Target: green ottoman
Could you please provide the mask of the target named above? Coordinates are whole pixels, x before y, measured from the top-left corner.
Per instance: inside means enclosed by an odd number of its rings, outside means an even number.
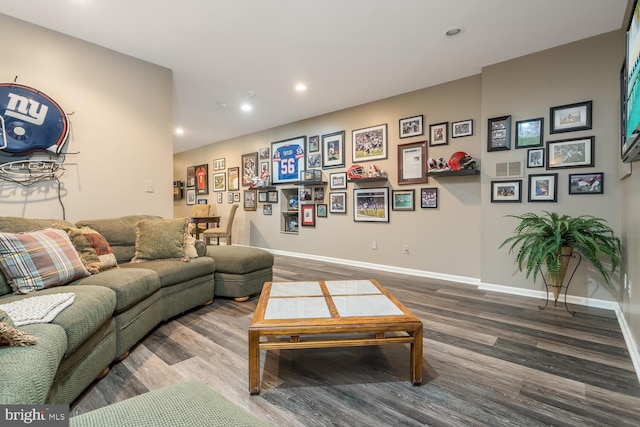
[[[257,248],[242,246],[233,245],[229,246],[207,246],[207,255],[215,260],[215,279],[214,296],[233,297],[237,301],[245,301],[252,295],[260,293],[265,282],[272,281],[273,277],[272,269],[274,260],[273,256],[270,252]]]
[[[270,425],[256,418],[203,383],[190,381],[169,386],[150,392],[70,418],[70,427],[192,427],[197,426],[218,427],[241,426],[267,426]]]

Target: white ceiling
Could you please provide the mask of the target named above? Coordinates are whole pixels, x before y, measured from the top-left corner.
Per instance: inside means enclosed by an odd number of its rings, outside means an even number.
[[[174,74],[174,125],[185,128],[185,135],[173,137],[175,153],[284,124],[480,73],[481,67],[621,28],[628,0],[241,0],[0,0],[0,12],[172,69]],[[464,27],[464,32],[455,38],[445,38],[444,32],[453,27]],[[295,92],[294,84],[305,82],[309,89],[303,93]],[[248,113],[239,109],[243,102],[250,102],[254,108]],[[219,108],[218,102],[226,102],[227,108]]]

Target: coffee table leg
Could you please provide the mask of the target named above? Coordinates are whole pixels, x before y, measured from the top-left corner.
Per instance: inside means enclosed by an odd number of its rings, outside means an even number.
[[[248,335],[248,360],[249,364],[248,368],[249,374],[249,390],[251,395],[258,395],[260,392],[260,362],[259,339],[258,331],[249,330]]]
[[[421,323],[414,331],[414,339],[411,345],[410,368],[410,373],[411,381],[414,386],[418,386],[422,384],[422,373],[423,363],[422,359],[423,341],[423,326]]]

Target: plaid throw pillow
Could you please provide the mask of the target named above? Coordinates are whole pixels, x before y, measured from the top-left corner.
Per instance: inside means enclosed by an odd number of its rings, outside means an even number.
[[[71,242],[65,231],[51,228],[28,233],[0,233],[0,267],[15,294],[23,294],[42,289],[66,284],[74,280],[90,275]]]

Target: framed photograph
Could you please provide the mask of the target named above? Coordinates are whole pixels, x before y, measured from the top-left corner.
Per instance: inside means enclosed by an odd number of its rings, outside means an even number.
[[[266,185],[269,185],[270,181],[270,163],[268,160],[260,163],[260,177],[266,181]]]
[[[263,207],[263,215],[272,215],[272,205],[270,204],[264,204]]]
[[[236,203],[240,202],[240,192],[234,192],[233,195],[233,201]]]
[[[258,176],[258,152],[251,153],[241,155],[242,175],[242,186],[248,186],[252,184],[254,178]]]
[[[499,117],[488,119],[488,144],[487,151],[493,151],[510,150],[511,146],[511,116],[502,116],[504,117]]]
[[[588,102],[583,102],[559,106],[550,108],[550,117],[551,123],[550,134],[592,129],[592,101],[586,101]]]
[[[569,195],[582,194],[603,194],[604,176],[604,172],[596,172],[598,173],[578,174],[569,174]]]
[[[208,194],[209,192],[208,168],[208,164],[203,164],[195,167],[196,184],[195,189],[197,195],[204,194]]]
[[[215,159],[213,162],[213,170],[215,171],[220,170],[224,170],[225,168],[225,158],[218,158],[220,159]]]
[[[429,146],[447,145],[449,141],[448,140],[448,128],[449,122],[442,122],[444,123],[432,124],[429,126],[430,130],[430,135]]]
[[[228,191],[238,191],[240,187],[239,182],[239,167],[228,168]]]
[[[268,193],[268,202],[271,203],[277,203],[278,201],[278,192],[274,190],[269,190]]]
[[[423,127],[423,115],[419,115],[417,116],[401,119],[400,118],[399,125],[399,130],[400,134],[399,136],[401,139],[410,137],[423,135],[424,132]]]
[[[213,176],[213,191],[215,192],[226,191],[226,174],[225,172],[222,172],[218,173],[214,173]]]
[[[553,173],[551,174],[533,174],[529,175],[528,201],[531,202],[557,202],[558,173]]]
[[[245,190],[243,194],[244,194],[244,205],[243,203],[244,210],[249,211],[255,211],[257,207],[257,191],[255,190]]]
[[[217,195],[217,203],[219,204],[223,203],[223,195],[220,191]]]
[[[310,187],[300,187],[299,190],[299,201],[302,202],[308,202],[312,201],[313,197],[312,192],[312,188]]]
[[[397,146],[398,154],[398,184],[402,185],[411,184],[424,183],[428,182],[427,171],[427,141],[405,144],[400,144]]]
[[[315,204],[305,204],[301,206],[301,226],[315,226]]]
[[[338,189],[346,189],[347,187],[347,173],[345,172],[338,172],[336,173],[330,173],[330,188],[331,190]]]
[[[545,166],[545,148],[532,148],[527,150],[527,168],[540,168]]]
[[[512,181],[491,181],[491,203],[521,203],[521,194],[522,180],[514,180]]]
[[[473,136],[473,119],[468,119],[462,121],[452,122],[451,127],[452,138],[456,138],[469,136]]]
[[[322,149],[321,152],[322,168],[327,169],[345,166],[345,131],[341,131],[330,134],[322,135],[321,145]]]
[[[354,189],[354,198],[353,202],[354,216],[354,221],[359,222],[389,222],[389,189],[385,187],[383,188]]]
[[[347,192],[333,192],[329,194],[330,203],[329,206],[329,213],[341,213],[346,214],[346,204]]]
[[[415,211],[415,189],[410,190],[392,190],[392,210],[397,211]]]
[[[421,188],[421,208],[438,208],[438,188]]]
[[[187,168],[187,177],[186,186],[189,187],[195,187],[196,183],[195,172],[195,166],[192,166]]]
[[[315,135],[317,136],[310,136],[308,139],[308,152],[310,153],[314,152],[318,152],[320,148],[319,136]]]
[[[579,138],[565,140],[551,141],[547,141],[546,148],[546,169],[566,168],[577,167],[589,167],[594,166],[594,148],[595,136]]]
[[[325,192],[325,188],[323,187],[314,187],[313,190],[313,199],[314,203],[322,203],[324,202]]]
[[[309,153],[307,159],[307,169],[321,168],[321,155],[318,151],[318,153]]]
[[[385,124],[352,131],[353,163],[383,159],[387,159],[387,124]]]
[[[305,169],[306,159],[306,154],[305,150],[306,142],[306,136],[301,136],[291,139],[273,142],[271,146],[272,160],[272,176],[271,183],[278,184],[298,181],[300,172]]]
[[[208,204],[208,199],[197,199],[197,204],[201,205],[202,204]]]
[[[537,119],[532,119],[520,121],[516,121],[516,138],[515,147],[516,149],[534,147],[543,147],[543,139],[544,131],[543,127],[544,123],[544,118],[535,118]]]
[[[262,203],[266,203],[268,200],[268,191],[258,191],[258,202]]]
[[[259,159],[262,160],[269,160],[270,156],[270,152],[269,147],[259,148]]]
[[[317,204],[316,207],[316,211],[317,217],[327,217],[327,204]]]
[[[234,202],[234,193],[230,192],[228,194],[228,204],[233,204]]]
[[[189,205],[195,205],[196,203],[196,190],[194,189],[187,189],[186,192],[186,204]]]

